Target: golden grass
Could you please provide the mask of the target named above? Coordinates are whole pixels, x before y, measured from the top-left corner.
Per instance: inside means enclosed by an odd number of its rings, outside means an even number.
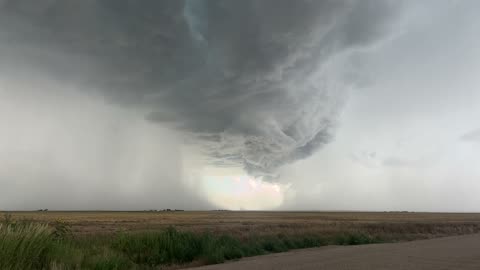
[[[75,234],[113,233],[123,231],[130,232],[156,230],[170,226],[174,226],[181,230],[201,232],[206,230],[215,232],[239,235],[283,233],[283,234],[302,233],[328,234],[332,233],[356,231],[396,235],[397,234],[409,234],[426,237],[472,233],[480,231],[480,214],[466,213],[428,213],[394,212],[267,212],[203,211],[189,212],[184,212],[12,212],[13,218],[17,220],[27,220],[50,223],[60,219],[72,225],[72,229]]]

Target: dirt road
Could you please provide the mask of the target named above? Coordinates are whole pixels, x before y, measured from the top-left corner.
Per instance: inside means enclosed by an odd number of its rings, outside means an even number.
[[[294,251],[290,252],[247,258],[234,262],[197,268],[194,270],[215,270],[220,269],[233,270],[294,269],[311,270],[315,269],[336,270],[413,270],[417,269],[428,270],[443,270],[447,269],[458,270],[480,270],[480,234],[452,237],[393,244],[381,244],[357,246],[336,246]]]

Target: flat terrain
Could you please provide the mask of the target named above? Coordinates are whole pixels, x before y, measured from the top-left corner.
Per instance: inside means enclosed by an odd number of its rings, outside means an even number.
[[[241,212],[219,211],[189,212],[180,211],[116,212],[68,212],[39,211],[6,213],[0,221],[0,237],[7,240],[0,243],[0,269],[40,269],[39,265],[48,269],[113,269],[125,270],[136,269],[174,269],[218,263],[252,256],[267,255],[207,269],[278,269],[479,269],[478,261],[480,248],[480,214],[456,213],[362,212]],[[462,235],[462,237],[440,239],[429,242],[406,242],[410,241]],[[21,256],[14,255],[20,249],[28,251]],[[280,253],[296,249],[301,251],[290,253]],[[379,245],[377,243],[400,243]],[[319,247],[324,248],[304,250]]]
[[[171,212],[54,212],[13,212],[13,218],[17,220],[26,220],[44,222],[53,222],[57,220],[62,220],[72,225],[73,233],[80,234],[112,233],[122,231],[131,232],[161,229],[170,226],[174,226],[179,230],[224,232],[231,234],[247,234],[254,232],[258,234],[267,233],[285,233],[293,231],[300,232],[325,233],[342,230],[360,230],[368,232],[403,233],[425,233],[428,238],[429,233],[436,235],[447,235],[469,233],[473,233],[480,229],[480,214],[458,213],[427,213],[393,212],[236,212],[225,211]]]
[[[480,270],[480,234],[471,235],[451,237],[392,244],[379,244],[356,246],[334,246],[295,251],[247,258],[234,262],[197,268],[194,270],[215,270],[219,269],[232,270],[255,269],[262,270],[273,269],[312,270],[316,269],[333,270],[378,270],[382,269],[395,270],[413,270],[417,269],[428,270],[450,269],[455,270]]]

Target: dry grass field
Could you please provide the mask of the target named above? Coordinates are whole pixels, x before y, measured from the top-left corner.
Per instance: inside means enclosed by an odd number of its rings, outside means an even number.
[[[180,230],[199,232],[208,231],[226,233],[237,236],[253,234],[302,233],[327,234],[340,232],[359,231],[374,234],[380,234],[384,237],[401,240],[422,238],[480,232],[480,214],[466,213],[423,213],[401,212],[248,212],[226,211],[212,211],[180,212],[12,212],[13,219],[50,223],[60,219],[71,225],[74,234],[106,234],[118,232],[134,232],[156,230],[172,226]]]

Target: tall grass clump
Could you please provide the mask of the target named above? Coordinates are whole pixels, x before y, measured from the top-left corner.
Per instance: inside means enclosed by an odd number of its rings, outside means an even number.
[[[134,234],[124,234],[119,236],[113,243],[112,247],[116,250],[120,251],[132,261],[137,264],[152,266],[167,264],[191,262],[198,257],[202,249],[202,245],[200,237],[192,233],[186,232],[180,232],[171,227],[166,230],[161,232],[150,232]]]
[[[0,225],[0,269],[12,270],[37,269],[44,269],[49,263],[46,255],[53,241],[51,234],[51,230],[48,226],[43,224],[23,223],[9,223],[5,222]]]

